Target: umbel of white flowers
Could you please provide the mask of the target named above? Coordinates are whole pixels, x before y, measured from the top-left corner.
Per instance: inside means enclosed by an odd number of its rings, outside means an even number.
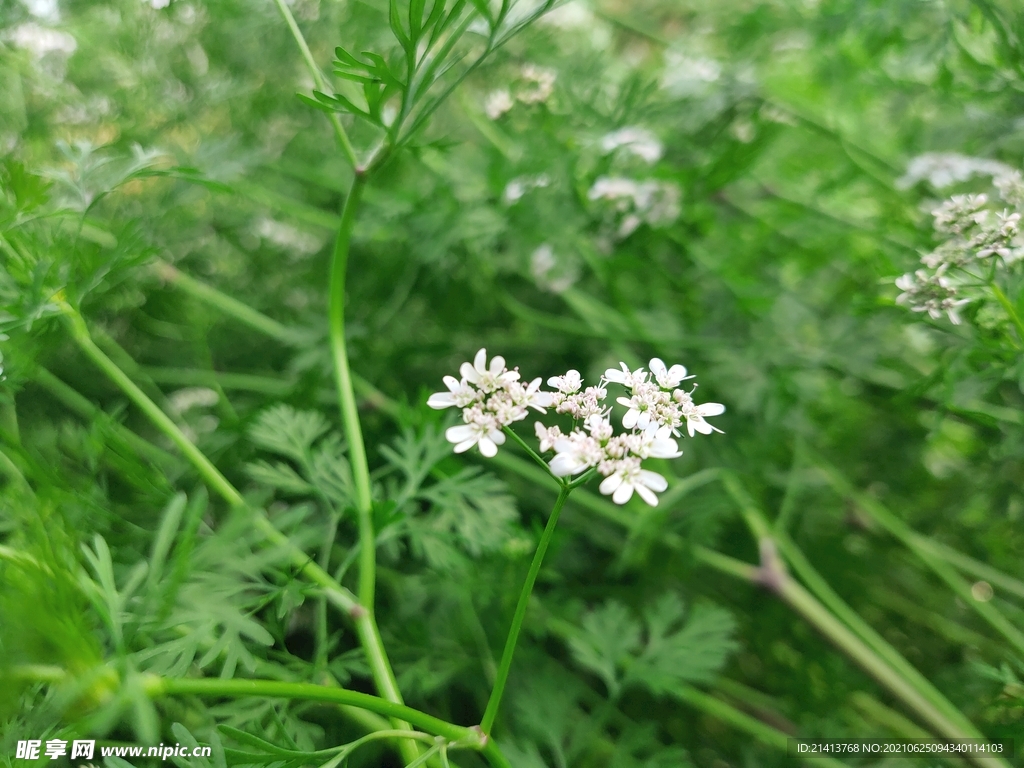
[[[988,208],[989,198],[984,194],[955,195],[932,211],[935,231],[945,238],[935,249],[920,256],[925,268],[901,276],[894,282],[901,292],[896,301],[916,312],[927,312],[934,319],[939,319],[944,312],[953,324],[961,323],[960,308],[983,295],[977,288],[992,278],[982,278],[983,273],[1016,267],[1024,256],[1024,243],[1021,239],[1021,212],[1024,208],[1024,176],[1008,168],[992,182],[1003,201],[1016,209],[997,211]]]
[[[648,458],[674,459],[681,455],[677,441],[684,423],[689,436],[721,432],[706,421],[706,417],[719,415],[726,409],[719,403],[696,404],[693,399],[696,384],[688,392],[679,385],[692,378],[681,364],[668,368],[660,358],[651,359],[647,372],[642,367],[632,371],[622,362],[619,369],[608,369],[597,386],[585,387],[577,370],[547,379],[554,392],[540,390],[540,377],[523,386],[518,370],[507,370],[503,357],[494,357],[488,366],[485,349],[479,350],[472,364],[467,362],[460,367],[461,380],[449,375],[443,378],[448,391],[432,394],[427,405],[438,410],[454,406],[461,409],[464,423],[447,429],[446,437],[460,454],[478,444],[482,455],[493,457],[506,439],[502,429],[526,418],[530,407],[544,414],[548,408],[573,417],[573,428],[567,435],[558,427],[534,423],[541,454],[554,451],[548,467],[556,477],[574,476],[593,468],[604,477],[599,492],[624,505],[635,493],[653,507],[659,502],[656,494],[668,488],[663,475],[643,468],[641,463]],[[620,385],[628,394],[615,400],[627,409],[621,421],[622,430],[617,433],[611,418],[612,407],[605,405],[608,384]]]

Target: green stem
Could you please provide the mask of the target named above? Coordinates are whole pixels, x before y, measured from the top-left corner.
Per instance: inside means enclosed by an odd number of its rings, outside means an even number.
[[[559,482],[562,482],[557,478],[550,472],[550,468],[541,456],[537,453],[509,426],[505,426],[502,431],[511,438],[540,466]]]
[[[360,201],[367,179],[364,173],[357,171],[343,207],[331,265],[329,321],[330,344],[336,377],[338,399],[354,482],[359,534],[359,602],[362,610],[356,627],[366,654],[377,689],[384,699],[401,704],[403,699],[384,647],[375,619],[376,559],[376,537],[374,532],[370,474],[346,348],[344,319],[346,275],[352,234]],[[401,745],[404,760],[408,763],[420,756],[419,746],[414,742],[404,740]],[[400,730],[408,725],[396,719],[394,726]]]
[[[721,572],[770,589],[781,599],[880,684],[905,703],[940,735],[952,739],[973,738],[951,722],[888,664],[799,584],[776,566],[755,567],[724,555],[696,547],[694,553],[697,560]],[[1008,768],[1007,764],[999,758],[972,757],[972,762],[979,766]]]
[[[494,687],[487,703],[481,723],[481,728],[485,734],[490,735],[501,702],[517,643],[534,585],[555,530],[561,510],[571,491],[567,486],[562,486],[542,535],[520,594],[499,666]]]
[[[154,264],[154,270],[163,280],[207,304],[216,308],[263,334],[288,345],[294,345],[297,335],[293,330],[257,311],[245,304],[189,276],[163,260],[157,260]]]
[[[927,547],[919,543],[920,536],[882,504],[866,494],[856,491],[841,473],[818,456],[818,466],[837,493],[853,500],[878,523],[911,550],[915,555],[950,587],[952,591],[1010,643],[1020,653],[1024,653],[1024,634],[991,604],[974,599],[970,585],[956,571],[952,566],[938,557]]]
[[[198,678],[170,678],[147,676],[144,683],[146,693],[152,698],[174,695],[191,695],[207,697],[226,697],[255,696],[265,698],[280,698],[321,702],[359,707],[391,718],[404,720],[427,732],[480,749],[484,747],[484,740],[478,730],[455,725],[404,705],[388,701],[379,697],[359,692],[307,683],[298,683],[262,680]]]
[[[210,461],[182,432],[177,426],[93,341],[84,320],[76,310],[65,304],[65,318],[70,327],[72,337],[85,355],[126,394],[129,398],[153,423],[158,429],[174,443],[196,469],[206,484],[232,506],[247,506],[239,492]],[[294,546],[286,536],[276,529],[262,513],[254,512],[253,523],[269,543],[287,550],[293,565],[311,581],[325,590],[328,600],[358,622],[364,613],[354,595],[336,582],[301,550]]]
[[[672,695],[689,706],[696,708],[749,735],[762,744],[782,752],[787,752],[790,736],[737,709],[715,697],[688,685],[681,685],[673,688]],[[826,757],[804,759],[810,765],[823,766],[827,768],[847,768],[846,763]]]
[[[803,553],[783,530],[778,530],[772,536],[772,527],[734,473],[722,473],[723,485],[742,511],[752,535],[759,542],[771,542],[771,546],[777,546],[785,558],[819,599],[823,603],[852,630],[899,675],[961,731],[971,737],[982,736],[964,715],[889,643],[853,610],[831,587],[806,558]]]
[[[923,535],[917,534],[914,539],[918,546],[927,550],[932,554],[956,567],[960,571],[989,582],[994,586],[1002,589],[1018,597],[1024,598],[1024,582],[1006,574],[988,565]]]
[[[170,439],[194,466],[208,486],[220,495],[233,507],[245,504],[242,496],[184,434],[179,428],[93,341],[89,331],[81,315],[69,305],[65,305],[65,318],[69,325],[72,337],[82,352],[135,403],[160,431]]]
[[[1024,343],[1024,323],[1010,300],[998,285],[993,281],[989,283],[993,293],[1015,326],[1020,341]]]
[[[360,551],[360,573],[359,596],[364,608],[372,613],[375,596],[375,541],[372,518],[372,502],[369,470],[347,354],[344,322],[346,273],[352,233],[366,179],[364,175],[357,174],[344,204],[331,265],[329,323],[331,351],[335,370],[339,407],[347,440],[354,481],[356,507],[359,520]]]
[[[318,90],[325,93],[328,89],[325,78],[316,63],[306,41],[291,12],[284,0],[275,0],[278,9],[289,28]],[[331,112],[328,116],[330,120],[340,147],[347,160],[354,170],[358,166],[358,161],[353,147],[337,115]]]

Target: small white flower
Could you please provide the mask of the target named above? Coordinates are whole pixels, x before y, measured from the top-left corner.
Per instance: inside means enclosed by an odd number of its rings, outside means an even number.
[[[557,442],[565,437],[558,426],[546,427],[540,422],[535,422],[535,433],[539,442],[540,452],[543,453],[552,449]]]
[[[490,392],[501,386],[505,382],[518,380],[520,374],[516,371],[506,371],[504,358],[500,356],[495,356],[488,367],[486,360],[486,350],[482,348],[477,353],[472,364],[465,362],[460,367],[460,373],[465,380],[477,386],[484,392]]]
[[[582,379],[578,370],[570,369],[562,376],[557,376],[549,378],[547,382],[548,385],[556,388],[560,393],[571,394],[579,391],[582,385]]]
[[[524,104],[534,104],[546,102],[553,92],[557,76],[556,71],[532,64],[526,64],[521,71],[521,76],[525,83],[516,93],[516,98]]]
[[[457,453],[465,452],[475,445],[479,445],[481,454],[489,458],[496,455],[498,446],[504,444],[506,437],[499,429],[478,424],[464,424],[451,427],[446,431],[445,436],[449,442],[456,443],[454,450]]]
[[[642,367],[635,371],[631,372],[625,362],[620,362],[621,370],[610,368],[605,371],[604,375],[604,379],[610,382],[621,384],[629,388],[633,388],[637,382],[646,381],[647,376]]]
[[[658,385],[664,389],[674,389],[678,387],[682,381],[694,378],[692,375],[687,376],[687,370],[684,366],[677,364],[668,369],[664,362],[658,358],[654,358],[649,361],[650,372],[654,375]]]
[[[648,470],[641,469],[638,461],[636,464],[626,467],[615,473],[606,477],[599,487],[600,492],[604,495],[612,495],[613,502],[621,505],[629,501],[635,491],[649,506],[657,506],[658,500],[656,493],[661,492],[667,489],[667,481],[662,475]]]
[[[623,128],[605,135],[601,140],[601,148],[604,153],[608,154],[620,149],[639,157],[648,164],[656,163],[662,156],[664,148],[662,144],[652,132],[643,128],[632,126]]]
[[[486,114],[492,121],[498,119],[513,108],[514,102],[512,95],[508,89],[500,89],[490,92],[485,100],[484,109]]]
[[[925,153],[910,160],[904,175],[896,181],[897,188],[906,189],[911,187],[923,180],[927,180],[932,187],[939,189],[970,179],[973,175],[986,175],[1001,176],[1013,171],[1010,167],[998,161],[967,156],[956,153]]]
[[[460,381],[451,376],[444,376],[443,380],[449,392],[433,393],[427,401],[428,406],[435,409],[442,409],[454,406],[461,408],[467,407],[478,398],[478,392],[464,379]]]
[[[693,438],[695,431],[704,434],[710,434],[714,432],[722,433],[722,431],[705,421],[705,417],[719,415],[725,411],[724,405],[717,403],[707,403],[689,408],[683,413],[686,419],[689,436]]]

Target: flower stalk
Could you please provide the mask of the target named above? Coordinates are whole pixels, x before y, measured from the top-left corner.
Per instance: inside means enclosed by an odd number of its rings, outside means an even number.
[[[546,553],[551,541],[562,509],[572,490],[567,483],[563,482],[560,491],[539,542],[521,591],[517,604],[498,669],[494,686],[488,700],[480,726],[484,734],[489,736],[498,712],[510,670],[519,636],[533,589]]]

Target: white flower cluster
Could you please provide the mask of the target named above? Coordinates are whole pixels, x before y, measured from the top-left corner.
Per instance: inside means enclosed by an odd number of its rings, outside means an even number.
[[[905,274],[896,280],[896,286],[903,292],[896,300],[897,304],[907,305],[912,311],[919,312],[927,311],[933,319],[939,319],[943,312],[947,313],[950,321],[958,325],[961,321],[958,311],[961,306],[970,302],[970,298],[956,298],[958,292],[956,287],[940,272],[931,273],[925,270],[917,270],[913,273]]]
[[[478,444],[483,456],[491,457],[496,454],[498,446],[505,442],[503,428],[526,418],[530,406],[543,414],[551,402],[551,393],[540,391],[541,377],[536,378],[525,386],[521,383],[518,370],[507,370],[503,357],[495,355],[488,366],[485,349],[479,349],[472,364],[465,362],[460,368],[461,380],[446,375],[443,379],[448,391],[431,395],[427,403],[431,408],[440,409],[456,406],[461,409],[464,424],[449,428],[446,432],[446,438],[455,445],[454,452],[461,453]]]
[[[532,64],[525,64],[520,71],[520,82],[514,93],[511,89],[504,88],[493,91],[485,98],[484,109],[489,119],[497,120],[514,107],[516,101],[529,105],[546,102],[554,92],[554,86],[558,74],[553,70]]]
[[[635,493],[652,506],[658,504],[657,494],[668,487],[664,477],[641,466],[649,458],[673,459],[681,455],[676,438],[684,421],[690,436],[718,431],[704,418],[724,413],[724,406],[716,403],[694,404],[691,391],[680,389],[681,383],[692,378],[681,364],[668,367],[658,358],[651,359],[648,372],[641,368],[632,371],[623,362],[620,369],[607,370],[598,385],[584,388],[581,374],[575,370],[547,379],[554,392],[541,392],[539,377],[526,386],[520,383],[518,370],[508,371],[502,357],[494,357],[488,366],[483,348],[472,363],[465,363],[460,367],[461,380],[449,376],[443,377],[448,391],[431,395],[427,404],[436,409],[460,407],[464,424],[450,428],[445,435],[459,453],[479,444],[482,455],[493,456],[506,439],[502,429],[525,418],[530,407],[543,413],[549,407],[573,417],[574,427],[567,435],[557,426],[534,425],[541,453],[555,451],[548,466],[555,477],[569,477],[593,470],[604,477],[599,490],[620,505],[626,503]],[[616,398],[627,409],[618,435],[611,419],[611,407],[605,406],[609,383],[623,386],[629,396]]]
[[[896,181],[896,187],[903,189],[907,189],[926,179],[933,188],[940,189],[968,180],[975,175],[1002,176],[1012,171],[1009,166],[994,160],[972,157],[956,153],[925,153],[910,160],[904,175]]]
[[[530,264],[530,271],[538,287],[543,290],[558,294],[568,290],[577,280],[579,276],[579,271],[571,261],[558,257],[550,244],[544,243],[537,248],[531,255]]]
[[[657,162],[663,155],[664,147],[654,134],[648,130],[640,127],[629,126],[607,134],[601,140],[601,149],[604,154],[610,154],[620,150],[626,153],[639,157],[649,165]]]
[[[640,368],[632,372],[624,362],[619,369],[608,369],[598,386],[584,389],[579,371],[570,370],[564,375],[549,379],[548,384],[556,389],[552,402],[557,412],[569,414],[582,423],[566,435],[557,426],[547,427],[538,422],[535,428],[542,452],[552,449],[556,452],[549,465],[553,474],[562,477],[576,475],[594,467],[604,478],[599,488],[602,494],[611,496],[615,503],[624,504],[636,493],[652,507],[658,502],[656,494],[667,489],[667,481],[659,474],[642,468],[642,461],[648,458],[674,459],[682,454],[674,437],[679,437],[678,427],[685,421],[690,435],[720,431],[708,424],[704,417],[724,413],[724,406],[716,403],[693,404],[692,393],[678,388],[683,381],[691,378],[683,366],[675,365],[668,369],[658,357],[650,361],[650,372]],[[603,404],[607,396],[607,383],[620,384],[628,390],[630,397],[619,397],[616,402],[629,408],[621,421],[626,433],[615,434],[608,409]]]
[[[916,312],[928,312],[933,319],[939,319],[944,312],[952,323],[960,324],[959,308],[984,295],[980,287],[991,280],[991,275],[983,277],[981,273],[1008,267],[1024,258],[1024,242],[1021,238],[1021,211],[1007,209],[996,211],[989,208],[989,197],[984,194],[954,195],[932,211],[935,231],[946,237],[935,249],[920,256],[925,268],[905,274],[896,280],[896,285],[902,292],[896,301]],[[1003,172],[994,179],[993,183],[1004,202],[1019,209],[1024,208],[1024,179],[1018,171],[1011,171],[1001,164],[990,161],[993,165],[984,172]]]
[[[620,240],[630,236],[643,222],[655,228],[675,222],[681,211],[681,193],[679,187],[671,183],[654,180],[640,181],[628,178],[603,176],[598,178],[587,193],[590,201],[605,201],[609,203],[619,219],[615,235]]]

